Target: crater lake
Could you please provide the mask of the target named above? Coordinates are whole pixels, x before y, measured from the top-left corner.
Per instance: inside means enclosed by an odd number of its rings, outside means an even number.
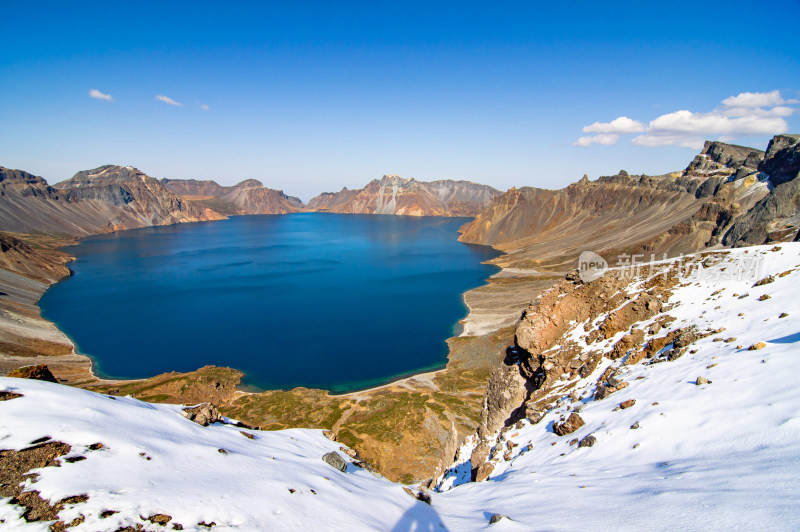
[[[302,385],[340,393],[377,386],[404,376],[445,367],[447,355],[446,339],[460,333],[459,320],[467,315],[462,293],[483,284],[499,268],[481,263],[498,255],[492,248],[457,242],[458,228],[469,219],[457,218],[301,213],[297,214],[240,216],[221,221],[144,228],[88,238],[67,250],[77,258],[70,266],[75,275],[49,288],[40,303],[44,315],[70,336],[78,352],[91,356],[97,376],[124,379],[144,378],[171,371],[191,371],[206,365],[228,366],[245,372],[244,384],[260,389],[287,389]]]

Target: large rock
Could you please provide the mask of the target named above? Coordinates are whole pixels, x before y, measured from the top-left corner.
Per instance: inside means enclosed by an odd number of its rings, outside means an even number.
[[[27,366],[13,370],[6,376],[11,377],[39,380],[56,383],[57,380],[46,364],[38,364],[40,365]]]
[[[553,428],[554,433],[559,436],[564,436],[574,432],[584,425],[584,421],[581,416],[573,412],[563,423],[554,423]]]
[[[214,406],[209,403],[205,403],[192,407],[186,408],[182,411],[182,415],[188,419],[203,426],[207,426],[210,424],[223,421],[223,418]]]
[[[347,463],[337,452],[332,451],[323,455],[322,460],[328,464],[332,467],[342,472],[346,472],[347,468]]]

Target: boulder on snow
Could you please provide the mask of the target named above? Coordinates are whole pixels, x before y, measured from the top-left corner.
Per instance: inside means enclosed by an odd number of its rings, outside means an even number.
[[[628,399],[628,400],[621,402],[619,406],[622,409],[626,409],[631,407],[635,405],[636,401],[635,399]]]
[[[580,448],[593,446],[597,441],[596,437],[592,435],[589,435],[580,440],[578,444],[579,449]]]
[[[494,469],[494,465],[490,462],[484,462],[475,470],[474,477],[474,482],[480,482],[487,479]]]
[[[188,419],[203,426],[207,426],[216,422],[220,422],[224,419],[213,405],[209,403],[203,403],[196,406],[183,409],[182,415]]]
[[[704,377],[700,376],[698,376],[695,383],[698,386],[706,384],[708,384],[712,381],[710,381]]]
[[[507,519],[509,520],[511,519],[507,516],[503,514],[492,514],[489,520],[489,524],[492,525],[498,522],[503,519]]]
[[[337,452],[331,451],[322,456],[322,460],[334,468],[343,472],[346,472],[347,468],[347,463]]]
[[[563,436],[572,433],[584,425],[584,421],[581,416],[573,412],[563,423],[554,423],[553,428],[554,433],[559,436]]]
[[[766,344],[763,342],[758,342],[748,347],[748,350],[753,351],[762,349],[766,347]]]

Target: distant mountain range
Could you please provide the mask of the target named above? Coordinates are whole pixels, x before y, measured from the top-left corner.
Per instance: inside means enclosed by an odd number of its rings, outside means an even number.
[[[162,179],[161,183],[168,189],[190,203],[199,207],[209,208],[225,215],[258,214],[283,214],[302,211],[307,209],[299,198],[287,196],[283,192],[265,187],[261,182],[253,179],[246,180],[234,186],[222,186],[211,180],[178,180]]]
[[[482,185],[467,181],[442,180],[430,182],[423,182],[412,179],[405,179],[395,175],[385,175],[379,180],[373,180],[366,187],[356,190],[343,189],[335,193],[324,193],[312,199],[309,203],[310,210],[351,214],[388,214],[422,216],[475,216],[485,208],[493,198],[501,192],[487,185]]]

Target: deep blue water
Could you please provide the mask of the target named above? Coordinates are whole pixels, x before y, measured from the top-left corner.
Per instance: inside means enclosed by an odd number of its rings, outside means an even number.
[[[381,384],[412,373],[445,366],[447,350],[444,340],[459,331],[458,321],[467,314],[461,294],[482,284],[497,268],[480,263],[498,254],[490,248],[459,243],[457,230],[466,219],[305,213],[280,216],[242,216],[223,221],[148,228],[89,238],[68,250],[78,258],[71,265],[75,276],[48,289],[41,301],[41,310],[76,342],[79,352],[92,356],[96,372],[104,377],[141,378],[169,371],[190,371],[208,364],[238,368],[246,373],[245,383],[263,389],[285,389],[301,385],[343,392]]]

